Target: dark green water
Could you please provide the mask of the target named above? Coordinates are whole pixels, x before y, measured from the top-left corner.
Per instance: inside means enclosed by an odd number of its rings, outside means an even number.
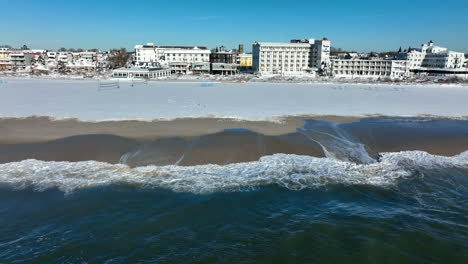
[[[123,182],[76,189],[67,194],[55,187],[37,189],[38,184],[27,180],[21,185],[3,184],[0,193],[0,263],[468,263],[468,170],[457,165],[427,169],[416,166],[409,175],[387,185],[328,182],[322,185],[312,185],[300,190],[292,189],[279,184],[267,184],[236,191],[219,191],[204,193],[178,192],[145,184],[130,184]]]

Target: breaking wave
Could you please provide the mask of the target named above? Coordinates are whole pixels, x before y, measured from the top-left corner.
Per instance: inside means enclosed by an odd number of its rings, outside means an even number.
[[[57,188],[67,193],[78,189],[116,184],[128,184],[146,188],[163,188],[178,192],[207,193],[223,191],[243,191],[266,185],[278,185],[291,190],[299,190],[334,184],[351,185],[365,185],[385,187],[395,185],[404,180],[413,176],[416,169],[460,168],[464,169],[468,168],[468,151],[452,157],[437,156],[421,151],[407,151],[392,153],[381,153],[380,162],[368,164],[360,164],[328,158],[280,154],[262,157],[259,161],[224,165],[202,165],[186,167],[172,165],[168,166],[150,166],[131,168],[126,165],[120,164],[113,165],[106,163],[93,161],[79,162],[50,162],[34,160],[24,160],[0,165],[0,184],[10,186],[17,189],[32,188],[37,191],[41,191],[51,188]]]

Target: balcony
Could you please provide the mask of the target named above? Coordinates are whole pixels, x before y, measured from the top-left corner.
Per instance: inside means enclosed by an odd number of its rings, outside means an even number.
[[[12,56],[10,57],[11,61],[24,61],[25,59],[25,57],[23,56]]]

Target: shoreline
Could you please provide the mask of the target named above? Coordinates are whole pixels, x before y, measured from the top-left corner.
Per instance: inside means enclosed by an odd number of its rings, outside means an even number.
[[[0,163],[5,163],[29,159],[52,161],[81,161],[92,160],[113,163],[123,162],[131,167],[153,165],[176,165],[187,166],[209,164],[227,164],[260,160],[264,156],[279,154],[287,154],[324,157],[333,152],[332,157],[352,161],[378,161],[380,152],[423,151],[437,155],[452,156],[468,150],[468,121],[464,120],[417,117],[355,117],[317,116],[313,119],[309,116],[283,118],[283,122],[255,121],[244,121],[225,119],[212,119],[202,118],[147,122],[143,121],[109,121],[90,123],[71,119],[58,121],[43,117],[37,117],[17,119],[0,119]]]
[[[267,136],[280,136],[295,133],[303,126],[306,120],[317,120],[338,123],[348,123],[359,122],[364,119],[371,118],[390,118],[394,119],[405,118],[426,118],[438,120],[468,121],[468,116],[455,117],[451,116],[420,115],[412,116],[396,116],[376,115],[354,116],[319,115],[299,115],[295,116],[285,116],[275,117],[265,120],[252,120],[222,117],[203,117],[143,120],[133,119],[109,120],[82,120],[75,118],[56,118],[48,116],[8,117],[0,117],[0,145],[39,143],[56,140],[68,137],[88,135],[109,135],[126,138],[143,142],[162,138],[177,137],[188,139],[217,133],[232,129],[244,129]]]
[[[0,144],[16,144],[44,142],[72,136],[106,134],[144,141],[167,137],[174,137],[191,138],[221,132],[227,129],[244,129],[270,136],[277,136],[296,132],[297,129],[303,126],[304,120],[313,119],[339,123],[354,122],[365,117],[322,115],[301,115],[299,116],[286,116],[264,120],[248,120],[231,118],[215,117],[182,118],[166,119],[140,120],[133,119],[89,121],[72,118],[57,119],[52,117],[46,116],[12,117],[0,117],[0,128],[4,128],[0,134]]]
[[[468,113],[465,107],[468,89],[464,86],[450,84],[398,87],[387,84],[318,84],[246,83],[231,84],[218,82],[214,85],[206,87],[192,80],[157,82],[150,82],[146,85],[131,85],[123,82],[115,89],[101,91],[93,80],[42,80],[21,78],[8,80],[1,86],[0,121],[0,163],[31,159],[57,161],[76,161],[93,160],[119,164],[123,158],[128,166],[226,164],[260,160],[261,157],[278,153],[319,157],[325,156],[359,163],[379,160],[379,153],[418,150],[433,154],[450,156],[468,150]]]

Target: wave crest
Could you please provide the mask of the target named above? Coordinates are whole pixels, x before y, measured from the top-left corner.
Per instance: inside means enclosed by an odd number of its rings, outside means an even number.
[[[131,168],[121,164],[111,164],[93,161],[79,162],[50,162],[34,160],[24,160],[0,165],[0,184],[10,185],[17,189],[32,187],[39,192],[51,188],[57,188],[67,193],[83,188],[116,184],[134,184],[141,187],[164,188],[177,192],[208,193],[220,191],[233,191],[248,190],[259,186],[276,184],[291,190],[299,190],[333,184],[356,185],[389,186],[397,184],[400,180],[410,177],[415,169],[420,168],[455,167],[468,168],[468,151],[454,157],[445,157],[433,155],[419,151],[408,151],[395,153],[382,153],[381,162],[370,164],[359,164],[327,158],[280,154],[262,157],[259,161],[226,165],[203,165],[186,167],[176,166],[151,166]]]

